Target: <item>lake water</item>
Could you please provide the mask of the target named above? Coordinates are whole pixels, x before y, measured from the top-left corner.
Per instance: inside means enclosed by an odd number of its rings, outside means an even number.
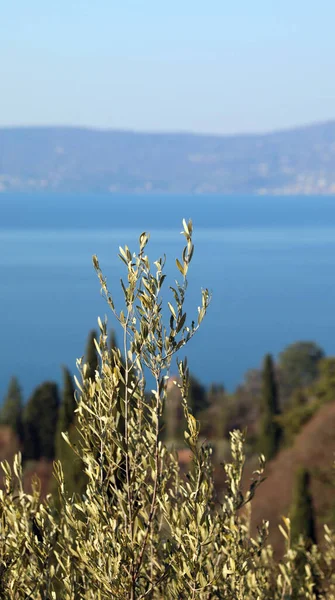
[[[203,383],[222,382],[230,391],[240,382],[247,369],[259,366],[266,351],[276,355],[289,343],[299,340],[315,340],[330,354],[335,352],[334,310],[335,302],[335,198],[317,197],[248,197],[160,196],[26,195],[0,194],[0,306],[1,362],[0,397],[4,394],[11,374],[18,375],[26,396],[45,379],[60,380],[60,365],[65,364],[75,372],[75,359],[83,354],[88,331],[96,326],[96,318],[109,313],[108,307],[101,297],[99,283],[92,265],[91,256],[96,253],[116,300],[120,302],[119,279],[124,271],[117,255],[119,245],[127,244],[136,251],[138,235],[144,230],[151,232],[148,254],[154,260],[164,252],[167,256],[167,272],[171,282],[175,273],[174,260],[182,251],[181,221],[183,217],[193,219],[195,252],[189,275],[188,306],[190,316],[195,315],[202,287],[210,287],[214,296],[199,334],[191,341],[187,351],[191,370]]]

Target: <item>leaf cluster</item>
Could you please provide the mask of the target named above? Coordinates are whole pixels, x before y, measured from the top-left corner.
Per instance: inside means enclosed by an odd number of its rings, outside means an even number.
[[[193,254],[192,223],[183,221],[183,232],[186,242],[181,258],[176,263],[183,280],[171,286],[172,298],[168,303],[169,319],[165,323],[161,293],[165,278],[163,258],[154,262],[154,272],[145,251],[149,237],[144,233],[140,236],[138,253],[131,253],[128,247],[120,248],[120,258],[126,266],[126,279],[121,282],[126,307],[118,313],[97,258],[93,259],[104,295],[123,332],[123,349],[108,348],[107,321],[98,320],[100,334],[96,346],[99,357],[97,369],[87,378],[89,365],[79,360],[78,395],[76,422],[80,443],[75,446],[64,432],[63,438],[82,462],[87,481],[85,494],[69,493],[65,486],[61,461],[54,462],[54,472],[58,485],[59,503],[50,496],[42,504],[38,481],[33,482],[32,494],[25,494],[22,484],[21,456],[17,454],[12,470],[8,463],[3,463],[4,490],[0,492],[0,598],[29,599],[141,600],[145,598],[154,600],[227,599],[235,600],[299,598],[315,599],[316,579],[326,598],[335,598],[335,582],[332,578],[331,567],[335,557],[334,535],[326,529],[326,547],[322,556],[317,547],[299,549],[304,557],[304,569],[294,569],[298,548],[291,547],[289,520],[285,520],[283,534],[288,542],[284,560],[277,565],[267,541],[268,523],[261,523],[257,537],[252,538],[249,533],[251,500],[263,478],[264,460],[261,456],[248,491],[243,494],[241,483],[245,459],[243,434],[236,430],[231,433],[231,461],[223,466],[226,476],[225,498],[217,498],[213,484],[211,447],[199,442],[200,425],[188,406],[189,371],[186,359],[178,362],[181,399],[184,418],[184,439],[191,456],[191,467],[185,478],[181,473],[176,455],[163,444],[160,436],[167,390],[167,381],[172,358],[195,334],[205,316],[210,300],[209,290],[203,290],[197,318],[189,323],[184,308],[188,270]],[[146,390],[146,374],[148,370],[154,383],[149,395]]]

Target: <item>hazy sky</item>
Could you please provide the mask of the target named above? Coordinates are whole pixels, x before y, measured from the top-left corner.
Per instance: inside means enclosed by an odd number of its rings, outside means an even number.
[[[221,133],[264,131],[300,124],[335,118],[335,0],[157,0],[0,0],[0,125],[43,124],[65,124],[143,130],[185,130]]]

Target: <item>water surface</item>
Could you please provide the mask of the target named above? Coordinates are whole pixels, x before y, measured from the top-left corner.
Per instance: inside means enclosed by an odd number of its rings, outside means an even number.
[[[1,194],[0,199],[0,325],[2,336],[0,393],[2,398],[11,374],[18,375],[27,397],[35,385],[46,379],[60,380],[60,364],[65,364],[75,371],[75,358],[83,354],[88,331],[96,326],[97,316],[109,315],[108,307],[100,296],[99,283],[92,266],[91,255],[96,253],[118,303],[120,303],[119,280],[123,270],[117,255],[119,245],[126,243],[136,251],[138,234],[145,229],[152,233],[147,253],[155,260],[164,251],[167,255],[167,271],[170,283],[177,275],[173,260],[182,251],[181,219],[193,217],[195,252],[189,276],[189,295],[187,304],[190,316],[195,315],[202,286],[212,289],[213,298],[208,315],[199,333],[190,344],[187,352],[191,369],[204,383],[221,382],[229,389],[233,389],[248,368],[259,366],[265,352],[278,353],[287,344],[300,339],[317,341],[329,353],[335,353],[334,312],[335,290],[335,198],[265,198],[146,196],[91,196],[25,195]]]

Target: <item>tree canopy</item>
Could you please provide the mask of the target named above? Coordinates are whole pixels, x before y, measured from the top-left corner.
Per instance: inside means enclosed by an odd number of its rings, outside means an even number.
[[[281,427],[276,419],[280,414],[278,402],[278,391],[273,360],[271,355],[267,354],[264,359],[262,379],[261,412],[261,424],[259,442],[259,450],[269,460],[273,458],[279,449],[282,435]]]
[[[322,348],[314,342],[308,341],[298,341],[288,346],[280,353],[278,363],[280,371],[280,377],[282,392],[285,398],[288,399],[296,388],[308,386],[318,377],[318,365],[320,361],[324,356],[324,352]]]
[[[17,435],[21,441],[22,435],[22,415],[23,407],[21,389],[17,377],[12,377],[9,384],[8,390],[1,409],[0,416],[0,424],[9,426]]]
[[[26,459],[30,459],[37,460],[41,458],[45,458],[51,460],[55,457],[55,430],[58,418],[58,413],[60,401],[57,384],[53,382],[46,382],[37,387],[26,404],[23,415],[24,443],[24,455]]]
[[[291,536],[294,543],[298,541],[300,536],[303,536],[305,540],[307,540],[310,545],[312,543],[317,544],[315,517],[313,503],[310,486],[311,486],[311,477],[309,472],[305,467],[300,467],[297,472],[293,494],[293,501],[291,509]]]

